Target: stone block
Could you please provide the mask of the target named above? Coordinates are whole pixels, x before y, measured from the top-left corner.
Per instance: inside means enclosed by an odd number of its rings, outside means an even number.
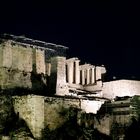
[[[46,70],[45,69],[45,54],[44,50],[36,49],[36,71],[38,74],[43,73],[45,74]]]

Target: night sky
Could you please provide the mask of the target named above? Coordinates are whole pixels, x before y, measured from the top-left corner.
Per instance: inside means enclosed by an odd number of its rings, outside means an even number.
[[[13,0],[12,2],[4,0],[4,2],[0,1],[0,33],[8,33],[16,35],[24,35],[27,37],[44,41],[63,45],[69,47],[68,55],[81,58],[82,63],[91,63],[97,65],[105,64],[107,71],[107,78],[110,79],[114,76],[118,79],[124,78],[131,79],[140,79],[140,37],[140,11],[139,4],[134,2],[113,0],[115,1],[99,1],[92,1],[84,0],[86,1],[78,0],[63,0],[65,1],[59,0],[54,1],[52,0],[40,1],[34,0],[35,1],[30,0],[22,2],[21,0],[15,1]]]

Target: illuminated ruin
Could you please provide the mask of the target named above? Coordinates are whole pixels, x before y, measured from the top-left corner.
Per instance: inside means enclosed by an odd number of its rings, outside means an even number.
[[[11,94],[13,99],[15,113],[19,115],[19,117],[26,121],[31,132],[35,138],[39,138],[41,136],[41,132],[44,127],[48,125],[50,129],[54,129],[65,122],[65,120],[62,121],[58,113],[62,106],[66,108],[73,107],[78,109],[82,112],[96,114],[100,111],[101,106],[106,102],[110,101],[115,106],[117,102],[112,102],[118,97],[123,97],[127,96],[131,97],[139,94],[140,88],[140,81],[124,80],[120,80],[105,82],[103,82],[102,77],[106,72],[106,68],[103,66],[97,66],[90,64],[81,64],[79,59],[75,57],[73,58],[66,58],[66,51],[68,48],[64,46],[31,39],[21,36],[15,36],[6,34],[1,38],[0,43],[0,87],[4,94]],[[109,126],[105,128],[101,127],[104,125],[106,126],[106,122],[101,121],[100,125],[94,122],[96,128],[108,135],[110,134]],[[119,103],[118,112],[121,110],[121,105]],[[126,108],[123,111],[129,110],[129,104]],[[123,114],[126,119],[129,117],[127,115]],[[79,118],[79,124],[83,121]],[[57,122],[53,117],[54,115],[57,119]],[[110,118],[105,118],[108,122]]]

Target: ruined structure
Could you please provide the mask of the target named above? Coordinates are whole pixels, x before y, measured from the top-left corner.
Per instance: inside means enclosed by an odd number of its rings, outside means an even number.
[[[110,135],[111,131],[110,128],[113,123],[114,118],[120,123],[117,117],[121,116],[117,116],[113,117],[108,113],[110,110],[104,114],[104,120],[102,119],[100,124],[98,124],[94,117],[90,119],[90,122],[82,120],[80,114],[86,113],[87,114],[97,114],[100,112],[101,106],[109,108],[111,107],[113,112],[123,112],[123,116],[129,123],[130,107],[130,100],[126,100],[121,102],[113,102],[117,96],[119,97],[139,95],[140,87],[140,81],[123,80],[119,80],[107,82],[103,82],[102,78],[106,71],[105,66],[97,66],[89,64],[81,64],[79,58],[66,58],[66,51],[68,48],[64,46],[31,39],[21,36],[17,36],[9,35],[5,34],[0,40],[0,89],[3,94],[11,94],[13,102],[15,113],[19,115],[19,117],[25,120],[35,139],[36,138],[40,138],[43,130],[47,125],[50,130],[54,130],[67,121],[64,117],[60,116],[60,112],[63,110],[67,110],[71,107],[79,109],[77,117],[79,126],[84,123],[87,126],[92,125],[106,135]],[[129,103],[124,107],[126,108],[121,108],[124,104],[125,101]]]

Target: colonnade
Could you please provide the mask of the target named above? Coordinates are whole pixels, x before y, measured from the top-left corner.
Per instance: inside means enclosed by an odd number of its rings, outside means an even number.
[[[81,78],[80,83],[83,85],[94,84],[95,82],[95,66],[88,64],[83,64],[85,65],[80,65],[80,78],[81,76],[80,80]]]
[[[78,84],[80,83],[80,77],[79,64],[80,60],[77,59],[79,58],[72,58],[67,60],[66,59],[67,72],[66,70],[67,74],[67,82],[71,84],[73,83]]]
[[[66,78],[68,83],[72,84],[76,84],[87,85],[97,83],[95,82],[101,80],[102,76],[102,74],[104,74],[106,72],[105,67],[101,66],[96,66],[96,67],[90,64],[79,65],[80,60],[77,58],[71,58],[66,60],[66,68],[67,66],[66,74],[67,78]]]

